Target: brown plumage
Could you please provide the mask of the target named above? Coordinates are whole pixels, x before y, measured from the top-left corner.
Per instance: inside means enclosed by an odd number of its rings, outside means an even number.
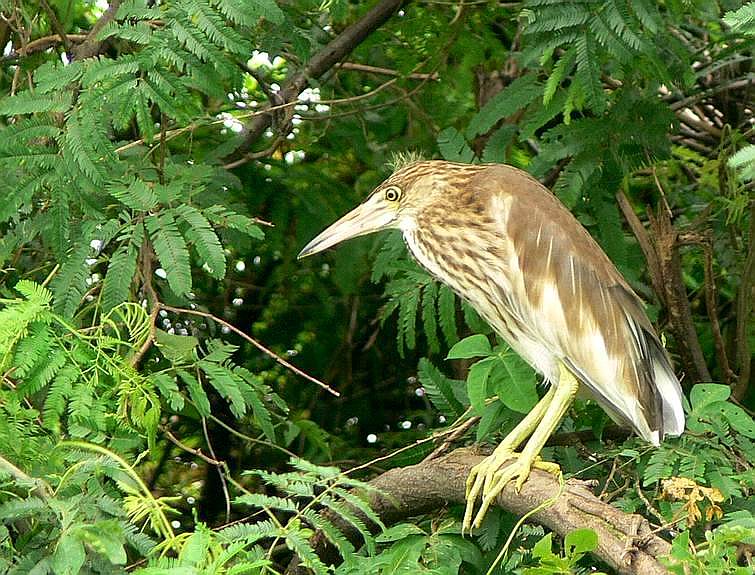
[[[501,445],[495,460],[487,463],[472,478],[471,497],[483,490],[483,510],[500,487],[496,481],[512,479],[500,470],[504,456],[511,457],[514,449],[530,436],[522,456],[527,461],[513,474],[523,481],[546,439],[559,422],[545,420],[563,416],[579,381],[614,419],[630,426],[647,441],[657,445],[665,434],[679,435],[685,426],[680,387],[663,348],[644,311],[642,303],[598,245],[576,219],[546,188],[525,172],[509,166],[493,164],[471,165],[437,161],[420,161],[397,170],[360,205],[309,243],[299,256],[313,254],[346,239],[386,228],[400,228],[411,253],[422,266],[468,301],[512,347],[556,388]]]

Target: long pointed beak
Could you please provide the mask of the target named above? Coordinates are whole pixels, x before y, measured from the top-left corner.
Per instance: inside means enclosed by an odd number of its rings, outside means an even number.
[[[361,236],[391,227],[396,219],[396,210],[373,197],[358,206],[331,225],[309,242],[300,252],[297,257],[300,259],[320,252],[336,245],[343,241]]]

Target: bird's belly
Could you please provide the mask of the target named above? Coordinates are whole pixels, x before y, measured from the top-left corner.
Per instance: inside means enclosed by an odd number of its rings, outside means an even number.
[[[484,294],[480,293],[470,299],[478,304],[473,306],[480,315],[509,346],[523,359],[549,382],[554,384],[558,382],[559,366],[558,368],[559,357],[553,353],[553,345],[531,336],[525,326],[521,325],[521,320],[511,314],[507,310],[496,304],[494,298],[490,298],[490,293]]]
[[[444,272],[443,268],[453,269],[452,262],[440,262],[435,254],[425,248],[416,236],[413,229],[406,229],[404,233],[404,238],[412,254],[417,262],[434,276],[450,287],[459,296],[469,302],[480,315],[506,342],[509,346],[548,381],[554,383],[558,383],[558,357],[549,348],[547,343],[530,336],[519,318],[514,317],[505,301],[501,301],[501,295],[511,288],[507,285],[493,285],[505,280],[505,273],[499,274],[495,282],[489,283],[490,279],[483,273],[472,274],[478,278],[484,278],[484,283],[472,281],[470,277],[462,278],[461,276]]]

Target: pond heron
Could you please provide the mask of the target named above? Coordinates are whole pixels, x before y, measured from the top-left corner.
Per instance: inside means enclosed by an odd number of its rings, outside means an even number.
[[[533,467],[559,474],[558,465],[540,460],[539,453],[567,410],[581,385],[617,423],[629,426],[645,440],[657,446],[666,435],[679,436],[685,427],[681,387],[664,349],[643,308],[643,304],[600,247],[562,203],[538,181],[522,170],[499,164],[470,165],[436,160],[412,162],[396,171],[361,204],[326,229],[303,248],[298,257],[310,256],[348,239],[389,228],[400,228],[411,255],[429,272],[469,302],[496,332],[550,384],[547,393],[486,459],[474,467],[467,481],[467,501],[463,529],[479,526],[489,506],[510,480],[519,490]],[[478,496],[482,503],[475,514]]]

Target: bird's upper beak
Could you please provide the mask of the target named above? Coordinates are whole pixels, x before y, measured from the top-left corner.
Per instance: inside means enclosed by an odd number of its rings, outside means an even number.
[[[308,243],[298,255],[298,259],[318,253],[345,240],[357,237],[391,227],[395,223],[397,214],[394,206],[387,205],[382,198],[375,194],[327,228]]]

